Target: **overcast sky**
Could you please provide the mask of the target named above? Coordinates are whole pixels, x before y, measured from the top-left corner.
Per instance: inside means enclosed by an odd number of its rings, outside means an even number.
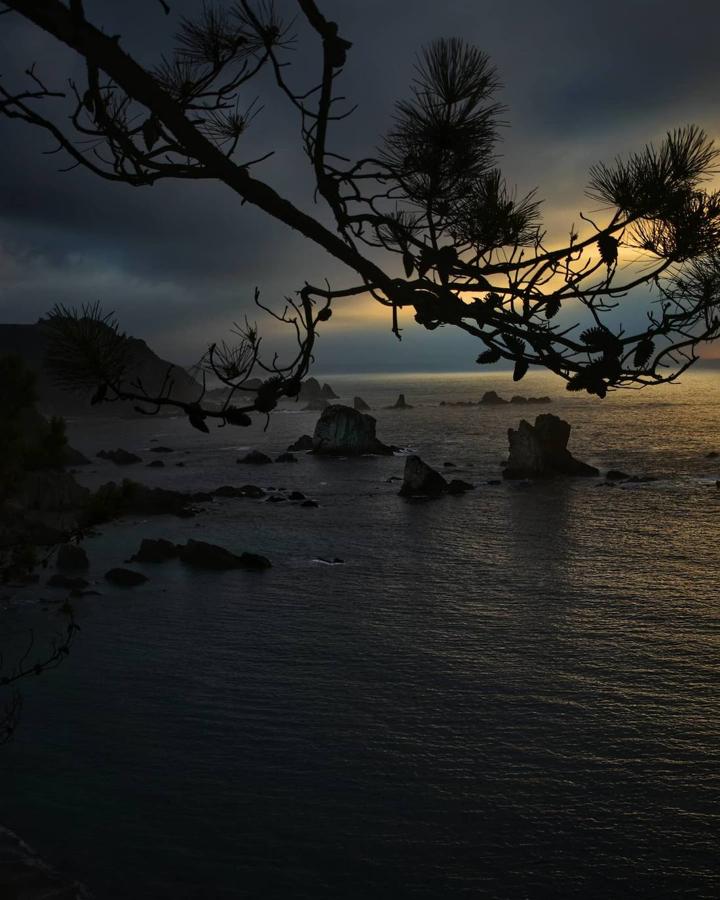
[[[461,36],[489,53],[504,83],[498,98],[508,107],[501,151],[504,174],[523,192],[538,186],[550,235],[561,241],[580,210],[593,208],[583,195],[588,167],[658,140],[671,128],[693,122],[720,139],[720,4],[706,0],[607,0],[603,3],[453,0],[319,1],[320,9],[340,23],[341,33],[354,43],[341,81],[342,93],[360,106],[354,116],[331,131],[331,147],[357,155],[371,154],[390,123],[394,101],[406,95],[416,49],[438,36]],[[343,284],[341,265],[256,209],[243,206],[226,187],[204,183],[176,182],[138,189],[107,183],[83,170],[60,175],[60,157],[43,154],[52,144],[25,124],[0,118],[0,322],[32,322],[58,302],[76,305],[97,300],[117,314],[125,330],[143,338],[163,356],[188,364],[247,311],[253,317],[252,294],[257,284],[267,302],[280,301],[307,281]],[[406,318],[403,343],[398,344],[380,310],[369,300],[337,307],[319,342],[318,371],[453,370],[472,367],[478,348],[475,341],[448,328],[429,333]],[[313,212],[312,194],[303,189],[306,165],[297,149],[298,118],[277,95],[263,91],[265,109],[246,136],[248,155],[273,149],[276,155],[255,173]],[[85,0],[88,19],[123,37],[123,46],[146,64],[170,46],[179,15],[192,13],[201,3],[172,1],[173,15],[165,17],[158,4],[145,0]],[[0,73],[6,86],[23,85],[23,71],[31,61],[53,86],[81,71],[76,58],[14,14],[0,17]],[[318,57],[294,52],[299,83],[311,84]],[[294,14],[293,0],[279,0],[278,9]]]

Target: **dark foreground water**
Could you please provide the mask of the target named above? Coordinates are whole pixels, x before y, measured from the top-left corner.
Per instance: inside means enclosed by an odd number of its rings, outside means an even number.
[[[376,412],[382,439],[414,448],[430,463],[457,462],[454,474],[478,484],[472,494],[424,503],[403,502],[388,477],[402,473],[403,459],[322,460],[304,456],[296,466],[240,467],[233,461],[251,445],[277,453],[314,423],[317,413],[280,412],[266,433],[225,429],[205,439],[178,420],[102,423],[73,431],[73,442],[88,452],[119,444],[146,457],[151,437],[176,448],[164,470],[121,470],[101,461],[82,477],[90,484],[129,474],[155,484],[199,488],[248,483],[300,490],[322,503],[318,510],[249,500],[218,500],[197,520],[153,519],[111,525],[86,543],[102,595],[75,603],[81,634],[66,664],[26,686],[23,725],[14,743],[1,749],[0,820],[93,888],[100,900],[219,898],[716,898],[720,896],[720,622],[718,536],[720,461],[704,455],[720,448],[720,371],[688,376],[681,387],[590,400],[567,395],[541,376],[522,383],[522,393],[554,393],[553,411],[573,421],[572,450],[600,467],[660,476],[656,482],[607,489],[596,479],[533,485],[484,483],[499,476],[507,426],[543,408],[440,408],[440,399],[477,399],[486,388],[515,393],[508,376],[331,380],[345,400],[360,392],[373,406],[391,402],[402,389],[415,410]],[[197,574],[174,563],[141,567],[152,580],[126,592],[104,584],[102,573],[134,552],[141,536],[194,537],[266,554],[275,566],[265,573]],[[36,602],[54,593],[45,587],[1,617],[6,634],[37,624],[42,634],[61,620]],[[343,558],[342,565],[327,566],[316,558]]]

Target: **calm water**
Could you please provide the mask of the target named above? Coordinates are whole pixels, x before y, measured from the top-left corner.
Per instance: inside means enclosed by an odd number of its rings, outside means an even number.
[[[26,687],[23,725],[15,741],[1,750],[0,820],[89,885],[101,900],[219,898],[716,898],[720,896],[720,625],[718,538],[720,460],[704,456],[720,446],[720,371],[689,375],[680,387],[612,396],[603,402],[569,395],[541,375],[513,387],[508,376],[329,379],[347,402],[358,392],[376,408],[404,391],[413,411],[374,411],[381,439],[414,448],[431,464],[458,463],[454,474],[478,485],[474,493],[425,503],[403,502],[389,476],[402,474],[403,458],[315,459],[257,469],[234,464],[249,446],[277,453],[314,425],[317,413],[280,412],[266,432],[223,429],[206,438],[176,419],[93,424],[92,429],[71,428],[73,443],[88,452],[119,445],[149,458],[151,437],[175,448],[166,468],[121,470],[101,461],[81,477],[90,485],[128,474],[151,483],[198,489],[248,482],[302,491],[322,504],[317,510],[250,500],[218,500],[197,520],[157,518],[108,526],[86,544],[102,595],[75,603],[81,634],[67,663]],[[506,430],[523,416],[522,408],[440,408],[440,399],[476,399],[486,390],[554,395],[551,410],[573,422],[572,451],[600,467],[659,476],[656,482],[605,489],[597,479],[538,485],[491,484],[506,453]],[[200,575],[173,563],[142,567],[152,580],[131,592],[110,588],[101,575],[134,552],[141,536],[204,539],[270,556],[271,571]],[[1,614],[6,633],[39,621],[41,632],[60,621],[36,602],[54,592],[41,587],[21,607]],[[341,557],[344,565],[324,566],[316,557]]]

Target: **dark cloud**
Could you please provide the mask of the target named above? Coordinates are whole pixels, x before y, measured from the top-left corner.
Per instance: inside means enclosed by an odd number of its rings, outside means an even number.
[[[636,147],[691,119],[715,133],[718,129],[720,62],[715,46],[720,17],[716,3],[689,0],[681,5],[661,0],[612,0],[598,5],[565,1],[494,4],[463,0],[404,2],[336,0],[323,6],[354,44],[344,76],[343,93],[360,106],[350,120],[332,130],[333,147],[354,156],[372,152],[391,120],[394,101],[405,94],[417,48],[436,37],[458,35],[485,48],[499,69],[510,127],[504,132],[501,150],[508,175],[525,190],[538,184],[550,222],[571,222],[581,205],[585,174],[592,163]],[[259,284],[267,300],[278,299],[309,281],[341,280],[342,266],[292,232],[244,205],[224,186],[200,182],[171,182],[140,190],[105,182],[82,170],[59,175],[60,157],[44,155],[49,140],[21,124],[0,119],[0,320],[29,322],[55,302],[80,303],[98,299],[118,312],[124,324],[170,355],[186,360],[247,309],[253,317],[252,289]],[[452,368],[474,358],[474,341],[445,329],[430,335],[409,326],[402,346],[387,332],[387,324],[373,311],[366,324],[344,325],[342,313],[329,324],[320,346],[319,363],[327,368]],[[276,155],[262,167],[262,174],[295,202],[314,210],[297,139],[297,115],[275,99],[255,122],[246,140],[248,158],[273,148]],[[147,64],[171,47],[174,22],[198,9],[197,2],[173,2],[173,17],[164,17],[158,3],[87,1],[88,16],[123,36],[123,45]],[[14,15],[0,17],[0,49],[4,79],[16,85],[33,59],[51,82],[82,73],[81,61]],[[293,54],[299,83],[309,86],[316,80],[318,60],[299,49]]]

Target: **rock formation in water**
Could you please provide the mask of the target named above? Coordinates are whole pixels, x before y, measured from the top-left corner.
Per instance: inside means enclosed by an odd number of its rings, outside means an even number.
[[[385,445],[376,438],[376,421],[373,417],[343,405],[336,404],[326,407],[316,425],[313,440],[313,450],[315,454],[335,455],[392,454],[393,448]]]
[[[303,435],[287,448],[289,452],[296,452],[311,451],[313,448],[313,438],[309,435]]]
[[[474,489],[474,485],[460,479],[453,479],[449,482],[437,471],[428,465],[418,455],[411,455],[406,458],[403,481],[399,494],[405,497],[436,497],[442,494],[461,494]]]
[[[271,463],[272,459],[267,455],[255,449],[253,449],[242,458],[237,459],[237,464],[267,465]]]
[[[353,401],[353,408],[358,411],[362,412],[366,412],[371,410],[370,405],[360,397],[356,396]]]
[[[411,455],[406,458],[402,485],[399,492],[400,496],[410,497],[415,496],[438,496],[447,490],[448,483],[442,475],[427,464],[418,455]]]
[[[509,402],[499,396],[496,391],[492,390],[484,393],[479,403],[485,405],[503,405]]]
[[[257,554],[244,552],[240,555],[235,554],[219,546],[201,541],[188,540],[186,544],[178,547],[180,561],[191,567],[215,570],[224,570],[244,568],[249,569],[265,569],[271,567],[270,561],[265,557]]]
[[[142,461],[139,456],[122,448],[118,448],[114,450],[101,450],[95,455],[99,458],[113,462],[118,465],[129,465],[139,463]]]
[[[338,395],[334,391],[328,383],[323,383],[321,391],[322,397],[329,400],[339,399]]]
[[[400,393],[396,402],[392,405],[384,408],[389,409],[397,410],[408,409],[414,408],[406,402],[404,393]]]
[[[570,424],[550,413],[537,416],[534,426],[522,419],[517,430],[508,428],[509,452],[509,460],[502,476],[507,479],[540,478],[559,476],[599,476],[599,469],[575,459],[567,449],[571,428]]]

